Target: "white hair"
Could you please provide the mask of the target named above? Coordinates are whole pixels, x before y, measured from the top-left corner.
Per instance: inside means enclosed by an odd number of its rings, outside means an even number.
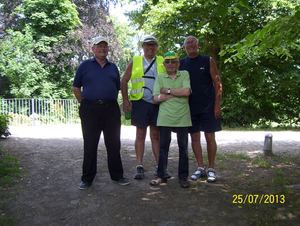
[[[185,39],[183,47],[184,45],[185,47],[186,42],[188,38],[192,38],[196,40],[198,44],[198,39],[194,36],[189,36]]]

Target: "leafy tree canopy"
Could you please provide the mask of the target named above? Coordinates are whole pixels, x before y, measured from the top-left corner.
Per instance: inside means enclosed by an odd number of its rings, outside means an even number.
[[[22,15],[22,16],[18,21],[20,30],[24,29],[26,25],[29,25],[31,33],[34,39],[39,43],[38,45],[40,50],[45,51],[46,46],[52,46],[56,42],[61,39],[66,37],[71,30],[74,29],[77,24],[80,24],[80,22],[76,8],[76,5],[69,0],[23,0],[23,3],[16,8],[15,13]]]
[[[17,45],[12,51],[17,48],[20,52],[27,51],[22,54],[31,56],[32,63],[43,69],[43,78],[47,85],[37,80],[32,80],[32,84],[36,83],[32,89],[22,93],[17,94],[12,87],[14,86],[18,87],[23,80],[18,80],[16,76],[19,69],[15,67],[16,73],[1,73],[0,81],[11,88],[1,92],[6,96],[17,97],[37,97],[46,96],[46,92],[42,92],[46,86],[48,91],[48,96],[62,98],[73,98],[71,86],[75,71],[78,65],[84,60],[93,56],[91,49],[93,36],[104,35],[109,40],[110,50],[109,60],[116,62],[123,53],[119,45],[116,34],[114,31],[114,24],[107,18],[108,14],[109,4],[116,4],[117,0],[91,0],[87,1],[83,0],[25,0],[21,1],[17,0],[13,0],[9,2],[4,2],[0,9],[1,10],[0,19],[4,22],[2,28],[2,33],[5,38],[1,44],[11,46]],[[32,41],[30,51],[23,47],[22,43],[14,42],[16,34],[30,37]],[[13,62],[18,62],[17,55],[12,53],[10,56],[11,62],[5,61],[6,65],[13,65]],[[35,74],[34,70],[27,70],[26,73],[33,73],[28,75],[28,79]],[[13,32],[8,32],[8,27],[12,28]],[[27,86],[22,86],[25,90]],[[22,33],[15,33],[18,31]]]
[[[187,35],[191,34],[203,40],[203,50],[213,55],[216,60],[220,57],[218,55],[220,51],[222,56],[229,52],[230,54],[226,57],[241,58],[247,50],[258,52],[272,51],[279,55],[282,54],[289,56],[288,46],[295,45],[298,49],[299,29],[299,18],[300,12],[299,1],[277,0],[256,1],[240,0],[233,1],[229,0],[220,0],[216,1],[210,0],[179,0],[175,1],[163,0],[159,0],[153,1],[149,0],[144,2],[142,7],[129,13],[130,19],[141,28],[145,29],[146,33],[154,33],[163,43],[163,47],[162,52],[168,49],[174,49],[174,43],[182,44],[184,39]]]
[[[6,91],[6,96],[10,97],[25,98],[35,96],[46,97],[50,97],[49,94],[51,90],[51,85],[47,82],[46,78],[48,74],[47,70],[45,70],[44,66],[34,55],[33,51],[35,42],[32,36],[28,31],[23,34],[18,31],[14,32],[10,30],[4,40],[0,45],[0,75],[8,79],[9,86],[5,87]]]
[[[229,45],[220,53],[221,57],[227,53],[237,53],[233,55],[227,61],[232,62],[231,58],[235,60],[244,56],[247,51],[252,51],[256,53],[262,52],[263,53],[270,53],[275,54],[279,56],[285,56],[287,60],[289,57],[293,57],[289,49],[290,45],[300,51],[299,39],[300,29],[300,0],[296,1],[271,1],[271,8],[270,15],[265,15],[267,23],[266,25],[260,27],[253,33],[248,34],[246,37],[239,42],[233,45]]]
[[[199,51],[203,54],[211,55],[216,61],[222,78],[223,88],[222,106],[223,110],[223,123],[227,125],[240,126],[255,124],[263,124],[270,121],[295,123],[299,121],[299,99],[300,81],[298,47],[299,41],[299,1],[282,0],[244,1],[220,0],[216,1],[208,0],[179,0],[175,1],[163,0],[152,1],[148,0],[138,9],[129,13],[132,23],[137,25],[148,33],[154,34],[158,39],[161,45],[159,51],[161,55],[170,50],[174,50],[178,52],[181,58],[187,55],[182,48],[183,40],[190,35],[197,37],[201,45]],[[283,54],[292,57],[282,59]],[[232,64],[224,64],[229,61]]]

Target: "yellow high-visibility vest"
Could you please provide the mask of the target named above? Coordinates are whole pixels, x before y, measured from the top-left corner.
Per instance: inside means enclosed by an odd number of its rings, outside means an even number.
[[[132,68],[131,77],[132,88],[130,92],[130,100],[138,100],[142,98],[143,97],[145,82],[143,67],[143,56],[134,56],[133,59],[133,64]],[[158,74],[160,74],[166,72],[166,70],[163,64],[164,58],[161,56],[157,56],[156,59],[157,66],[157,70]]]

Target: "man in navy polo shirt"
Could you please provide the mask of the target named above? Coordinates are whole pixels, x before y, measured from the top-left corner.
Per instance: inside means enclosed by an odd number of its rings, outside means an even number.
[[[109,171],[111,179],[118,182],[121,185],[129,185],[129,180],[123,177],[123,168],[120,153],[120,140],[121,116],[119,106],[117,101],[118,93],[120,89],[120,75],[117,66],[113,63],[107,60],[108,51],[109,49],[107,40],[104,37],[100,36],[94,38],[92,49],[94,53],[94,57],[83,62],[78,67],[73,84],[73,91],[80,105],[79,112],[81,122],[84,144],[83,173],[81,178],[82,182],[77,186],[81,190],[87,189],[92,183],[97,172],[97,150],[101,132],[103,132],[107,151],[107,158]]]

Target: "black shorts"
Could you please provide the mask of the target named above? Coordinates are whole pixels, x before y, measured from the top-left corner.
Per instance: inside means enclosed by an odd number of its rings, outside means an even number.
[[[159,106],[158,104],[152,104],[147,102],[143,100],[140,100],[136,101],[132,101],[131,122],[131,124],[137,127],[146,127],[150,125],[157,125],[157,121]]]
[[[189,133],[195,133],[201,131],[203,131],[208,133],[212,133],[223,130],[222,129],[221,126],[220,116],[218,119],[215,119],[214,112],[212,111],[213,112],[197,114],[192,114],[191,117],[192,123],[192,127],[189,128]]]

